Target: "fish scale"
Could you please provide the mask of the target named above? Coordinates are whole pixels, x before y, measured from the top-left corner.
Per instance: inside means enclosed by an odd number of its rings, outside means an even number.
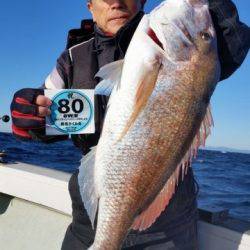
[[[120,249],[124,240],[131,229],[142,231],[151,226],[165,209],[174,193],[180,175],[184,176],[192,158],[196,155],[198,147],[203,144],[210,131],[212,120],[209,108],[209,101],[219,79],[220,71],[220,66],[217,53],[216,37],[208,8],[208,3],[204,0],[167,0],[149,14],[144,16],[132,39],[123,62],[119,61],[103,67],[97,75],[104,80],[96,87],[96,94],[111,93],[101,136],[97,146],[82,161],[79,171],[78,181],[81,195],[93,226],[96,215],[97,221],[95,240],[90,249],[97,250],[115,250]],[[178,31],[173,34],[173,26]]]

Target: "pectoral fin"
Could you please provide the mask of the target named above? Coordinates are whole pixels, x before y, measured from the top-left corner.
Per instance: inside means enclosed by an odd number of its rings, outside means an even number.
[[[140,113],[146,105],[148,100],[152,93],[155,87],[157,80],[161,64],[156,63],[152,70],[148,72],[149,73],[143,77],[145,78],[143,78],[138,86],[135,98],[134,107],[134,109],[122,133],[120,137],[120,140],[124,137],[139,115]]]
[[[209,134],[210,134],[210,130],[213,125],[213,120],[212,118],[210,106],[209,106],[203,121],[197,134],[195,137],[191,146],[179,164],[174,172],[168,180],[163,188],[149,207],[140,214],[135,220],[132,226],[132,229],[141,231],[145,230],[151,226],[157,219],[164,210],[165,210],[174,194],[181,174],[182,176],[182,181],[187,171],[188,167],[190,167],[192,159],[196,157],[197,153],[199,147],[205,145],[205,141]]]

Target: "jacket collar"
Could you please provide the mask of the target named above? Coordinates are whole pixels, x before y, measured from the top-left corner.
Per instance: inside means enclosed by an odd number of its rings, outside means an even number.
[[[103,42],[116,41],[116,43],[120,43],[121,39],[125,41],[124,45],[122,45],[122,50],[126,51],[126,49],[138,25],[144,14],[144,12],[143,11],[139,11],[135,16],[135,17],[122,27],[121,28],[114,37],[110,37],[105,35],[95,24],[91,19],[82,20],[80,29],[73,29],[68,32],[67,46],[66,47],[67,49],[82,42],[86,41],[95,36],[95,34],[98,36],[99,42]]]

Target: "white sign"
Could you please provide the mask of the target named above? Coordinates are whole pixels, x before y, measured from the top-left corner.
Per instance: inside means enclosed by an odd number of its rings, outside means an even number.
[[[64,89],[62,90],[45,90],[45,96],[49,98],[52,102],[51,107],[50,105],[51,115],[46,117],[46,135],[76,134],[90,134],[95,132],[94,113],[94,89]]]

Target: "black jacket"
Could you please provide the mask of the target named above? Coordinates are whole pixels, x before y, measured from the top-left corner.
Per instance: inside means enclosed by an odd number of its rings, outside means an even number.
[[[50,79],[56,78],[63,88],[94,88],[98,82],[94,77],[100,67],[107,63],[123,58],[132,36],[144,13],[140,12],[134,19],[122,28],[114,38],[108,38],[96,28],[91,20],[86,20],[82,21],[81,28],[70,31],[68,37],[67,48],[58,59],[56,69]],[[238,15],[234,4],[229,0],[210,0],[210,10],[214,23],[218,38],[218,48],[222,71],[221,76],[222,80],[228,77],[240,66],[247,54],[250,44],[250,29],[244,24],[239,21]],[[196,193],[193,175],[190,167],[184,181],[179,183],[175,194],[166,210],[157,220],[152,227],[139,235],[133,231],[125,242],[125,246],[130,246],[130,241],[134,243],[133,237],[137,239],[136,247],[130,249],[144,249],[145,244],[158,244],[166,241],[166,235],[171,238],[171,233],[178,234],[178,230],[182,233],[188,226],[196,215]],[[80,237],[83,242],[88,242],[84,237],[89,237],[92,241],[94,236],[88,217],[86,219],[86,213],[79,194],[76,173],[71,179],[69,184],[70,192],[73,204],[73,222],[69,229]],[[87,153],[90,147],[97,144],[99,138],[107,102],[106,97],[98,96],[96,99],[96,118],[95,122],[97,131],[94,135],[76,135],[72,138],[76,145],[82,149],[83,153]],[[71,236],[66,237],[64,242],[68,242],[68,246],[63,249],[71,249],[73,245]],[[164,237],[161,239],[157,239],[160,232],[164,232]],[[48,85],[53,83],[49,80]],[[150,239],[150,243],[146,242]]]
[[[128,24],[121,28],[115,37],[106,37],[94,24],[91,20],[83,20],[81,29],[77,30],[72,30],[69,32],[67,48],[62,54],[57,61],[57,65],[45,82],[45,87],[67,88],[80,89],[94,89],[97,84],[99,79],[95,79],[95,74],[98,72],[99,68],[108,63],[124,58],[127,48],[136,28],[144,14],[143,12],[139,12]],[[88,152],[90,147],[96,145],[99,139],[106,108],[108,98],[104,96],[95,96],[95,122],[96,132],[95,134],[81,135],[72,135],[72,139],[76,146],[82,150],[85,155]],[[79,44],[72,45],[77,42]]]
[[[248,52],[250,45],[250,28],[245,24],[240,21],[236,7],[231,0],[209,0],[209,8],[217,35],[218,43],[218,52],[221,64],[222,71],[221,74],[221,81],[227,78],[234,73],[244,60]],[[75,45],[88,40],[94,36],[94,25],[92,20],[83,20],[81,24],[81,29],[76,29],[70,30],[68,34],[67,44],[66,48],[68,49]],[[123,38],[119,39],[119,37],[122,33],[121,31],[117,36],[120,43],[125,52],[129,40],[132,36],[128,37],[128,38],[123,46]],[[134,25],[137,25],[136,21]],[[129,25],[131,28],[133,25]]]
[[[85,89],[90,88],[94,88],[98,82],[94,77],[100,67],[106,64],[123,58],[133,34],[143,15],[143,12],[139,12],[129,23],[120,29],[117,35],[113,38],[108,38],[99,31],[91,20],[83,20],[80,29],[75,29],[69,31],[66,49],[62,54],[57,61],[56,69],[50,75],[49,79],[56,79],[57,83],[61,84],[61,88],[80,88]],[[250,28],[246,25],[240,22],[235,5],[229,0],[210,0],[210,11],[217,34],[218,42],[218,50],[221,66],[221,80],[228,78],[241,65],[247,54],[250,46]],[[97,132],[93,135],[72,136],[74,143],[86,153],[90,147],[97,144],[99,138],[107,102],[107,98],[99,96],[96,98],[95,123]],[[53,75],[59,75],[60,80]],[[51,82],[46,84],[50,86]]]

